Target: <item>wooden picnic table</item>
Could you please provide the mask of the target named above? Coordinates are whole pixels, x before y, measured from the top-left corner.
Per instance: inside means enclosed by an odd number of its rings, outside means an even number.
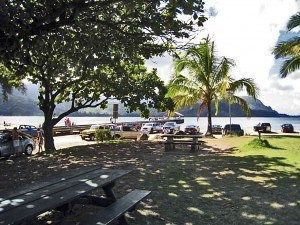
[[[72,174],[56,181],[33,187],[8,197],[0,195],[0,225],[20,224],[29,220],[44,212],[55,209],[65,212],[74,204],[93,204],[104,207],[107,207],[106,211],[101,211],[101,215],[86,219],[82,224],[108,224],[117,218],[125,224],[126,224],[124,213],[136,204],[150,193],[149,191],[136,190],[128,194],[120,200],[123,207],[122,211],[117,203],[118,200],[115,195],[113,189],[116,180],[131,172],[128,170],[117,170],[97,168],[86,169],[81,172]],[[103,189],[105,196],[102,197],[88,195],[93,191],[100,188]],[[127,204],[125,209],[124,201]],[[89,222],[89,219],[94,220]],[[116,207],[119,211],[117,212]]]
[[[192,145],[191,146],[191,152],[195,152],[203,142],[198,140],[203,137],[200,135],[183,135],[169,134],[165,134],[161,136],[164,137],[168,138],[167,139],[165,143],[165,151],[170,151],[175,150],[175,145],[180,144]]]

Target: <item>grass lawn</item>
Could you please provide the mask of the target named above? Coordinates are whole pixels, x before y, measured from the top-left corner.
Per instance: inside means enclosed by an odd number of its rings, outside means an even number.
[[[253,138],[247,137],[230,137],[217,140],[226,145],[231,144],[236,150],[234,154],[226,155],[212,155],[182,156],[154,172],[146,173],[139,187],[152,190],[152,203],[138,211],[145,216],[136,218],[135,224],[184,224],[189,225],[202,224],[282,224],[297,225],[300,220],[300,181],[299,177],[300,167],[300,137],[265,137],[273,148],[263,148],[247,145]]]

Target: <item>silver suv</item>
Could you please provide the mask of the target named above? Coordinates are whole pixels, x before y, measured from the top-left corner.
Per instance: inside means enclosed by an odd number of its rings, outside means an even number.
[[[15,154],[16,153],[13,144],[12,138],[10,133],[0,133],[0,157],[4,157],[7,158],[11,155]],[[26,135],[19,134],[20,140],[20,144],[21,148],[20,148],[18,153],[24,153],[27,155],[31,155],[35,147],[35,143],[34,142],[31,138]]]
[[[171,134],[175,133],[175,132],[180,130],[180,125],[179,125],[175,122],[166,122],[163,126],[163,133],[167,134]]]

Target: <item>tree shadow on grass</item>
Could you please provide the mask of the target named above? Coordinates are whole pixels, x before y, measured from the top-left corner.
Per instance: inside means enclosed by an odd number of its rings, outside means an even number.
[[[248,156],[244,157],[208,155],[201,157],[192,156],[180,159],[168,167],[160,176],[164,178],[157,183],[158,176],[148,177],[146,187],[156,190],[153,194],[159,202],[156,202],[158,210],[165,220],[172,224],[272,224],[298,224],[299,219],[299,205],[300,195],[298,190],[300,185],[299,180],[299,169],[292,172],[274,169],[273,167],[293,168],[294,166],[284,163],[280,157],[268,158],[261,156]],[[163,222],[154,224],[165,224]]]
[[[299,170],[292,165],[285,163],[282,157],[266,157],[262,155],[245,156],[219,155],[224,151],[230,152],[236,149],[226,149],[210,148],[218,154],[197,154],[173,155],[165,154],[163,144],[142,143],[128,143],[112,145],[104,144],[72,148],[57,153],[50,157],[38,156],[30,158],[22,158],[15,160],[13,165],[9,164],[1,164],[1,171],[6,171],[0,175],[1,180],[7,178],[6,187],[8,189],[17,184],[24,189],[25,179],[28,184],[44,178],[50,179],[78,168],[94,166],[100,166],[108,168],[133,169],[132,173],[118,181],[115,190],[118,198],[134,188],[152,190],[150,197],[139,206],[137,213],[129,214],[129,220],[131,224],[155,224],[159,225],[172,224],[251,224],[283,224],[296,225],[299,220],[300,188]],[[52,218],[46,220],[34,221],[33,224],[44,224]],[[209,149],[208,145],[203,149]],[[33,174],[32,178],[27,174]],[[26,167],[26,163],[31,166]]]

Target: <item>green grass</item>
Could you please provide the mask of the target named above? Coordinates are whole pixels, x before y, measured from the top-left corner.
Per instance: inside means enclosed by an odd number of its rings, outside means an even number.
[[[285,163],[292,166],[287,167],[281,166],[280,163],[273,165],[272,168],[276,168],[281,170],[284,169],[288,169],[294,171],[300,170],[300,136],[279,136],[273,137],[275,136],[263,137],[269,143],[270,147],[260,147],[257,145],[255,145],[257,139],[252,140],[247,144],[242,143],[242,144],[238,146],[239,150],[235,155],[240,156],[262,155],[269,158],[276,158],[283,163]]]
[[[299,224],[300,218],[300,181],[299,177],[300,169],[299,163],[300,159],[300,137],[267,137],[266,140],[270,143],[270,147],[258,147],[257,141],[249,145],[250,139],[242,139],[238,137],[232,137],[231,142],[236,143],[237,152],[230,155],[217,155],[179,156],[173,161],[151,172],[147,170],[143,171],[139,188],[152,189],[151,200],[138,211],[140,215],[135,218],[134,224],[179,224],[191,225],[204,224],[222,225],[229,224],[239,224],[255,225],[259,224],[294,225]]]

